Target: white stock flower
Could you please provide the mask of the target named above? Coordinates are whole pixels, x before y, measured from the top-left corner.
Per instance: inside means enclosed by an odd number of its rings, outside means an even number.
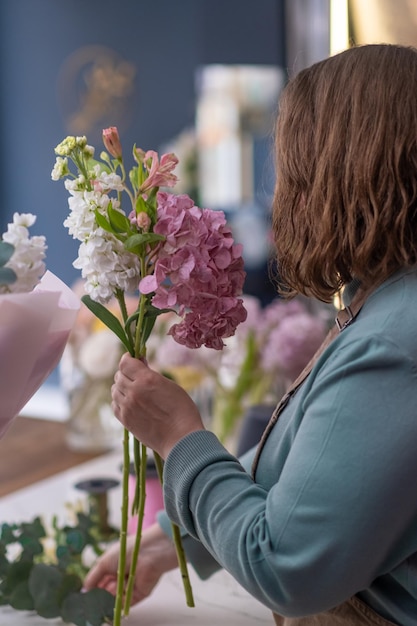
[[[80,191],[70,189],[71,195],[68,200],[70,212],[63,225],[68,228],[69,233],[73,238],[83,242],[98,228],[95,219],[95,210],[98,209],[101,213],[105,213],[110,200],[108,196],[95,191]]]
[[[36,220],[36,216],[29,213],[14,213],[13,222],[8,224],[8,228],[2,238],[4,241],[13,245],[15,249],[12,256],[6,265],[15,272],[17,279],[14,283],[0,288],[0,292],[10,292],[15,293],[31,291],[39,282],[45,271],[45,264],[42,260],[45,258],[46,244],[45,236],[36,236],[30,237],[28,228],[32,226]]]
[[[68,164],[68,158],[57,157],[52,171],[51,173],[51,177],[53,181],[58,181],[69,173]]]
[[[121,191],[124,189],[123,184],[121,178],[118,174],[113,173],[109,173],[105,171],[101,170],[100,165],[94,167],[94,172],[96,177],[94,181],[94,186],[100,188],[104,191],[108,191],[112,190]]]
[[[140,262],[137,256],[126,251],[123,245],[116,237],[98,227],[90,236],[87,241],[81,243],[78,252],[78,256],[73,263],[74,267],[81,270],[82,276],[86,281],[85,289],[92,299],[104,304],[109,301],[117,289],[130,293],[137,290],[140,274]]]

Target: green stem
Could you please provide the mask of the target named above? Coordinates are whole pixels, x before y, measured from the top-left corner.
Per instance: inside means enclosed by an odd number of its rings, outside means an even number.
[[[120,540],[120,547],[117,577],[117,591],[114,612],[114,617],[113,626],[121,626],[123,604],[124,586],[125,578],[126,556],[127,533],[129,504],[128,493],[129,473],[130,465],[129,442],[129,431],[124,428],[123,447],[123,463],[122,486],[122,496]]]
[[[138,518],[135,541],[128,578],[124,607],[124,614],[126,617],[129,613],[135,581],[135,576],[140,547],[141,540],[146,498],[146,475],[147,449],[145,445],[141,443],[141,450],[140,471],[136,478],[137,478],[137,482],[140,482],[139,497]]]
[[[189,576],[186,558],[182,543],[182,540],[179,527],[175,524],[171,522],[171,528],[179,566],[183,583],[184,590],[186,598],[187,607],[195,607],[191,582]],[[154,451],[154,458],[157,471],[161,485],[163,485],[163,463],[161,457]]]
[[[115,295],[118,302],[124,324],[128,318],[128,313],[125,300],[124,292],[116,288]],[[132,336],[131,330],[128,326],[125,330],[129,342],[130,348],[130,352],[133,356],[134,350],[134,342]]]
[[[133,515],[138,513],[139,508],[140,488],[141,482],[139,478],[141,474],[141,451],[140,442],[134,437],[134,445],[133,449],[134,457],[134,466],[136,479],[135,486],[135,491],[133,501],[131,507],[131,514]]]
[[[145,316],[146,296],[141,294],[139,304],[139,313],[136,326],[135,347],[135,357],[140,358],[145,356],[146,348],[143,344],[142,337],[142,331],[144,318]],[[141,259],[141,276],[146,276],[146,270],[145,263],[144,259]]]

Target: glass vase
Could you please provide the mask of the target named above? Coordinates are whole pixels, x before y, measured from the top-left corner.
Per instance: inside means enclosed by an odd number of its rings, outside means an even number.
[[[92,379],[86,376],[67,394],[68,400],[69,414],[66,426],[66,441],[69,448],[74,451],[91,452],[108,451],[120,444],[123,428],[114,415],[111,406],[111,387],[114,379]]]

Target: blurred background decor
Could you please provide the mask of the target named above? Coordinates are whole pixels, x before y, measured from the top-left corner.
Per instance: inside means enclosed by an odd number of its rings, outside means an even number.
[[[90,312],[82,302],[77,320],[61,359],[59,370],[60,376],[60,385],[67,403],[66,442],[70,450],[94,452],[110,450],[120,444],[123,430],[120,423],[115,419],[111,406],[111,386],[123,352],[120,340]],[[83,281],[76,281],[73,289],[80,296],[84,295]]]

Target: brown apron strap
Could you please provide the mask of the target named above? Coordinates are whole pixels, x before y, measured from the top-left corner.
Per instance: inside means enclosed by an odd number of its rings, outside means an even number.
[[[353,322],[361,309],[366,299],[375,287],[371,289],[365,290],[359,288],[350,305],[339,311],[335,319],[335,325],[329,332],[310,361],[290,386],[276,407],[268,423],[258,446],[252,467],[252,477],[254,478],[262,449],[270,433],[277,421],[279,416],[289,401],[291,397],[308,376],[319,357],[335,337],[349,325]]]

